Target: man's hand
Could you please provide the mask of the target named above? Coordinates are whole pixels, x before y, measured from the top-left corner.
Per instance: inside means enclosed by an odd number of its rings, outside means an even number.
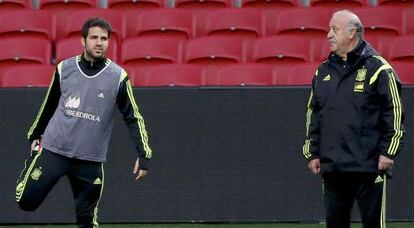
[[[135,163],[134,169],[133,170],[133,174],[137,174],[138,173],[137,177],[134,179],[137,180],[141,179],[147,175],[148,171],[146,170],[144,170],[140,169],[139,164],[139,159],[138,157]]]
[[[40,146],[40,140],[36,139],[37,140],[33,140],[31,146],[31,150],[35,150],[36,145],[37,146]],[[41,148],[36,148],[36,150],[39,150]]]
[[[312,160],[308,163],[308,165],[309,169],[313,172],[312,173],[316,175],[319,174],[320,170],[320,160],[318,159],[314,159]]]
[[[380,171],[384,171],[391,170],[394,164],[394,161],[386,157],[386,156],[381,155],[379,156],[378,169]]]

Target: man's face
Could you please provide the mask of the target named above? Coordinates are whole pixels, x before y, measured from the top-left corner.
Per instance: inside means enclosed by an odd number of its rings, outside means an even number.
[[[86,39],[82,37],[81,41],[84,47],[84,54],[86,59],[89,60],[94,60],[99,59],[103,57],[108,47],[109,38],[108,36],[108,32],[105,30],[99,27],[96,26],[89,28],[88,37],[87,35]]]
[[[329,31],[327,35],[329,45],[332,52],[337,54],[341,56],[347,53],[350,46],[351,40],[350,34],[351,36],[351,34],[348,28],[346,17],[343,15],[334,15],[331,19],[329,25]]]

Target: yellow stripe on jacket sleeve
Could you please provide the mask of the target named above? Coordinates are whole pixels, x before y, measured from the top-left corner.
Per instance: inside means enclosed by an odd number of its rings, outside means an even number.
[[[149,160],[152,156],[152,151],[148,143],[148,138],[145,126],[145,123],[143,118],[140,113],[137,105],[135,101],[131,84],[129,80],[127,80],[126,83],[127,93],[133,108],[134,112],[134,117],[137,118],[141,139],[145,153],[145,157]]]
[[[119,82],[120,84],[127,76],[127,72],[126,71],[122,69]]]
[[[311,122],[311,118],[313,111],[311,107],[311,102],[313,98],[313,90],[311,90],[310,96],[307,104],[306,123],[306,138],[305,143],[303,147],[303,154],[305,158],[310,158],[311,156],[310,149],[311,139],[309,139],[309,130]]]
[[[373,84],[378,78],[379,74],[382,70],[391,69],[393,68],[388,64],[384,64],[386,65],[383,65],[379,68],[377,70],[371,78],[369,82],[369,85]]]
[[[27,138],[29,139],[31,135],[32,135],[35,128],[37,127],[38,123],[39,120],[44,110],[44,108],[49,97],[50,91],[54,82],[55,78],[56,70],[55,70],[52,77],[51,82],[49,86],[48,90],[45,97],[43,101],[40,109],[33,124],[32,125],[27,134]],[[62,62],[60,63],[59,63],[57,67],[59,75],[61,75]]]
[[[394,134],[392,137],[387,153],[388,154],[392,156],[396,154],[398,150],[399,144],[400,146],[400,141],[403,135],[403,132],[401,128],[402,114],[402,109],[401,100],[398,91],[398,89],[394,73],[392,72],[388,72],[389,82],[389,87],[392,100],[393,108],[393,126]]]
[[[382,65],[378,70],[377,68],[377,70],[371,78],[369,84],[370,85],[374,83],[378,78],[379,73],[383,70],[388,69],[392,69],[391,65],[382,57],[378,55],[374,55],[373,57],[381,61]]]
[[[305,143],[303,147],[303,154],[306,159],[310,158],[311,157],[310,148],[310,143],[311,143],[309,139],[307,139],[306,138]]]

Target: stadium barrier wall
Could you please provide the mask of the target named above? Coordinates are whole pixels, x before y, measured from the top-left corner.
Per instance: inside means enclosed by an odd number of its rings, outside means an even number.
[[[135,95],[148,130],[150,143],[154,153],[149,175],[141,182],[135,182],[132,170],[136,155],[121,115],[117,115],[105,170],[105,185],[99,211],[100,223],[181,222],[278,222],[321,221],[324,217],[320,177],[311,175],[301,154],[304,132],[305,107],[310,88],[289,87],[251,88],[173,88],[135,88]],[[40,208],[34,212],[25,212],[20,210],[14,200],[16,180],[29,153],[29,144],[26,139],[26,133],[40,106],[46,89],[29,88],[25,89],[0,89],[0,135],[1,166],[0,173],[0,223],[74,223],[74,205],[69,183],[65,177],[58,183]],[[395,221],[414,221],[414,165],[413,140],[414,88],[403,88],[403,96],[406,113],[405,125],[407,132],[404,149],[396,161],[393,180],[389,181],[387,219]],[[354,210],[354,219],[358,219],[357,210]]]

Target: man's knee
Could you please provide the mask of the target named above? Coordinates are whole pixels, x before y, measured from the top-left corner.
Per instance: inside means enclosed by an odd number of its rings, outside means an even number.
[[[20,208],[21,209],[25,211],[34,211],[39,207],[40,203],[37,203],[30,201],[22,199],[21,199],[18,201],[17,202]]]

